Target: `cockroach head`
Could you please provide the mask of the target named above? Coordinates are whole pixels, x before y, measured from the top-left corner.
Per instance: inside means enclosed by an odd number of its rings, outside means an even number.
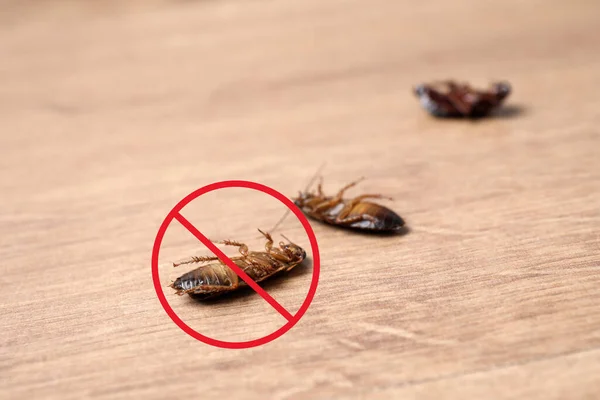
[[[282,235],[288,243],[280,242],[280,247],[296,261],[299,262],[303,261],[306,257],[306,253],[304,249],[292,242],[286,237]]]
[[[293,198],[294,204],[300,208],[304,206],[306,202],[315,197],[315,194],[311,192],[307,191],[301,192],[300,190],[297,197]]]
[[[325,167],[326,163],[323,163],[311,179],[304,190],[298,192],[298,197],[293,198],[294,203],[299,207],[303,207],[308,200],[315,197],[315,194],[309,191],[311,187],[318,178],[320,173]],[[321,191],[321,185],[319,185],[319,191]],[[321,180],[322,182],[322,177]]]

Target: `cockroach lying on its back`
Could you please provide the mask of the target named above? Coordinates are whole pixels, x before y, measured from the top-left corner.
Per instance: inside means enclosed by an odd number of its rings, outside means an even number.
[[[415,95],[419,98],[421,105],[432,115],[438,117],[457,117],[476,118],[486,116],[490,111],[499,106],[510,93],[511,89],[510,84],[502,82],[493,84],[490,89],[486,91],[473,89],[468,84],[460,84],[453,81],[444,81],[428,84],[420,84],[414,90]]]
[[[365,194],[349,199],[343,199],[344,192],[361,181],[361,179],[345,186],[337,192],[336,196],[325,196],[322,190],[322,183],[319,183],[316,194],[308,191],[299,192],[299,196],[293,199],[294,203],[307,215],[312,218],[333,225],[360,230],[376,232],[390,232],[402,230],[405,224],[404,220],[393,211],[379,204],[365,201],[367,199],[380,199],[385,197],[379,194]]]
[[[266,237],[265,252],[249,251],[247,245],[236,241],[227,240],[213,242],[238,247],[241,255],[230,259],[239,267],[253,280],[258,283],[284,271],[289,271],[306,258],[306,252],[299,246],[291,242],[287,243],[279,242],[279,248],[273,248],[273,240],[270,234],[263,232],[259,229],[260,233]],[[215,256],[193,257],[172,265],[176,266],[183,264],[202,263],[210,261],[220,261],[201,266],[179,277],[170,285],[178,295],[188,294],[193,297],[200,299],[207,299],[231,292],[248,285],[231,270]]]

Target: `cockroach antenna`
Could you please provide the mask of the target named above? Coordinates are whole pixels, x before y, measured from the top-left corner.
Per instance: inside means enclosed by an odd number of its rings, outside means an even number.
[[[285,236],[286,235],[281,234],[281,235],[289,244],[293,244],[293,243],[290,239]]]
[[[306,186],[305,191],[306,193],[314,183],[322,171],[325,167],[327,163],[325,161],[318,169]],[[287,217],[291,210],[287,209],[284,213],[282,217],[280,219],[273,227],[270,231],[267,232],[272,233],[273,233],[285,219]]]

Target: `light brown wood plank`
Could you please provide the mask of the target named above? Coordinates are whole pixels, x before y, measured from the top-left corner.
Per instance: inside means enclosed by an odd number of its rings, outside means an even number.
[[[0,280],[0,398],[164,398],[168,396],[216,398],[482,398],[587,398],[600,391],[598,349],[600,345],[600,104],[599,5],[593,1],[418,2],[385,0],[215,1],[92,2],[4,2],[0,16]],[[287,334],[265,346],[247,350],[225,350],[207,346],[186,335],[169,319],[156,297],[150,272],[151,247],[163,218],[182,197],[205,184],[228,179],[255,180],[292,197],[326,160],[325,191],[330,192],[363,175],[368,179],[348,194],[380,192],[395,199],[384,202],[405,217],[411,231],[401,238],[360,235],[312,222],[321,249],[321,275],[317,294],[305,317]],[[255,228],[269,229],[285,212],[280,203],[257,193],[233,189],[207,195],[181,212],[209,237],[243,240],[256,250],[265,245]],[[191,327],[220,340],[250,340],[277,330],[285,322],[260,296],[247,292],[211,305],[197,304],[164,289],[170,304]],[[494,79],[508,79],[515,88],[502,115],[476,122],[434,120],[423,111],[411,92],[413,84],[451,77],[483,85]],[[186,269],[172,269],[171,261],[208,251],[176,223],[168,229],[160,256],[160,280],[164,287]],[[313,266],[308,263],[265,287],[289,311],[296,312],[307,293]],[[278,231],[308,248],[308,241],[299,223],[289,217]]]

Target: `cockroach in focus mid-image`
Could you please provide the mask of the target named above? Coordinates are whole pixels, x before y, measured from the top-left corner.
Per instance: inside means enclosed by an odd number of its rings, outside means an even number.
[[[422,106],[432,115],[438,117],[454,117],[477,118],[486,116],[495,108],[501,105],[511,92],[511,86],[505,82],[494,83],[489,90],[476,90],[465,84],[460,84],[450,80],[437,82],[429,84],[420,84],[414,88],[414,93],[419,99]]]
[[[273,246],[273,240],[270,234],[259,230],[260,233],[266,238],[265,251],[257,252],[249,250],[247,245],[236,241],[228,240],[213,242],[238,247],[241,255],[230,259],[253,280],[258,283],[282,272],[286,272],[303,262],[306,257],[306,250],[286,239],[289,243],[279,242],[279,248]],[[200,300],[212,298],[234,291],[246,286],[246,282],[239,278],[237,274],[215,256],[195,256],[172,265],[176,267],[183,264],[202,263],[213,261],[217,262],[201,266],[177,278],[169,287],[176,289],[176,294],[181,295],[187,294]]]
[[[343,199],[344,192],[363,180],[362,178],[341,188],[335,196],[326,196],[322,189],[322,182],[319,183],[316,194],[307,189],[299,194],[293,200],[296,206],[311,218],[336,226],[358,230],[373,232],[396,232],[404,229],[405,221],[393,211],[386,207],[372,202],[364,201],[368,199],[380,199],[387,198],[380,194],[363,194],[350,199]]]

